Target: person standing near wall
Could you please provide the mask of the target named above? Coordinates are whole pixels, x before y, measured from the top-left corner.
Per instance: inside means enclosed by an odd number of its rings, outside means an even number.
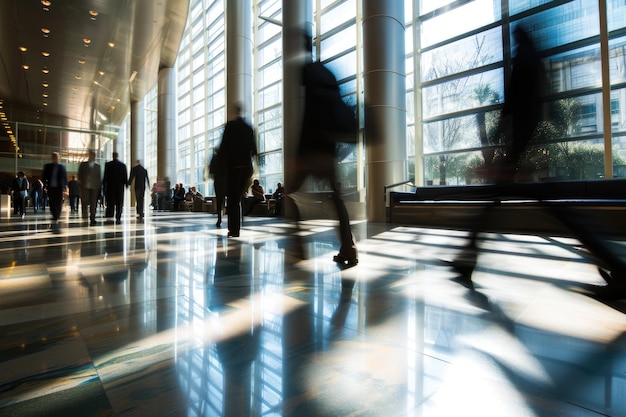
[[[243,107],[239,102],[234,105],[235,118],[227,122],[225,126],[220,147],[218,152],[223,158],[227,175],[227,184],[226,188],[228,225],[228,237],[238,237],[240,233],[242,212],[241,211],[241,199],[248,186],[253,173],[253,164],[252,159],[257,153],[257,147],[252,126],[246,122],[242,116]]]
[[[148,173],[146,169],[141,165],[140,160],[137,160],[135,166],[131,170],[129,179],[127,184],[131,184],[134,179],[134,187],[136,202],[136,210],[138,218],[143,219],[144,217],[145,193],[146,187],[150,188]]]
[[[90,225],[96,225],[96,213],[98,202],[98,198],[100,194],[102,186],[101,168],[99,164],[95,162],[96,153],[92,150],[89,151],[88,161],[84,161],[79,165],[78,176],[81,188],[81,201],[82,215],[83,219],[87,218],[88,208],[89,212]]]
[[[103,181],[102,181],[105,192],[106,206],[105,217],[112,218],[115,214],[115,220],[117,224],[121,224],[121,218],[124,200],[124,192],[128,185],[128,174],[126,165],[122,162],[118,160],[119,155],[116,151],[112,153],[113,159],[105,164]]]
[[[64,165],[59,162],[60,156],[58,152],[52,152],[52,162],[44,165],[42,177],[43,175],[44,191],[46,192],[50,209],[54,222],[58,222],[62,210],[63,200],[63,195],[66,191],[68,182],[66,169]]]

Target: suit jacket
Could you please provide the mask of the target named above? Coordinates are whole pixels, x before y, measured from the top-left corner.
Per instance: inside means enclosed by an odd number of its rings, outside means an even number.
[[[84,161],[79,165],[78,174],[78,179],[82,188],[87,189],[93,189],[98,190],[102,187],[101,166],[97,163],[93,162],[93,167],[90,168],[89,161]]]
[[[134,189],[145,190],[147,184],[149,188],[149,182],[148,173],[146,169],[141,165],[136,165],[131,169],[128,184],[132,184],[133,178],[135,182],[134,185]]]
[[[52,178],[53,173],[55,164],[57,166],[57,187],[62,189],[66,188],[68,183],[67,176],[67,172],[65,166],[61,164],[48,163],[44,165],[42,176],[43,183],[46,188],[51,188]]]
[[[128,185],[128,177],[126,165],[120,161],[116,159],[110,161],[105,164],[104,173],[102,184],[104,186],[105,190],[122,189],[123,187]]]
[[[253,166],[251,157],[257,154],[257,150],[253,128],[242,118],[240,117],[227,122],[224,130],[221,144],[218,153],[223,156],[225,165],[228,169],[238,166],[252,167]]]

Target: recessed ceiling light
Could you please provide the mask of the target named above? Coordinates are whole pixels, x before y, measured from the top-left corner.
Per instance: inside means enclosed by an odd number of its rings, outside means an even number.
[[[41,4],[46,7],[52,6],[51,5],[51,1],[47,0],[41,0]]]
[[[45,82],[45,80],[42,84],[43,87],[46,88],[49,86],[48,82]]]
[[[110,47],[114,47],[115,45],[115,43],[113,42],[108,42],[108,46]]]
[[[82,65],[85,64],[86,61],[82,59],[80,59],[79,58],[78,63]]]
[[[82,79],[81,75],[76,75],[75,78],[79,80]]]
[[[98,74],[102,76],[106,73],[105,72],[101,70],[97,73],[100,73]]]
[[[98,12],[95,10],[91,10],[90,9],[89,14],[94,17],[98,16]]]
[[[22,52],[26,52],[27,51],[27,47],[23,46],[19,46],[19,50]]]
[[[83,38],[83,43],[88,44],[92,43],[90,42],[92,41],[88,38]]]
[[[51,56],[50,55],[50,52],[44,51],[41,52],[42,56],[47,57]]]
[[[49,69],[46,67],[45,66],[42,70],[42,73],[47,74],[49,73]]]
[[[28,70],[30,68],[29,65],[25,64],[22,66],[24,70]]]
[[[43,106],[48,106],[48,103],[47,102],[43,102]]]
[[[47,98],[49,96],[48,93],[44,93],[43,92],[42,97]]]
[[[41,31],[44,35],[49,35],[47,34],[51,33],[51,30],[49,28],[43,27],[42,26]]]

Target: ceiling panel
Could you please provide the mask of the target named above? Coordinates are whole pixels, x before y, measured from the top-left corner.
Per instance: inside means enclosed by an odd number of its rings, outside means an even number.
[[[63,141],[65,131],[116,131],[128,113],[132,101],[141,100],[156,81],[159,67],[173,67],[188,12],[188,0],[49,0],[2,0],[0,4],[0,97],[2,108],[9,122],[19,122],[20,127],[18,140],[21,152],[40,153],[45,146],[67,146]],[[6,128],[0,129],[0,152],[11,152],[13,146]],[[21,46],[27,47],[27,51],[20,51]]]

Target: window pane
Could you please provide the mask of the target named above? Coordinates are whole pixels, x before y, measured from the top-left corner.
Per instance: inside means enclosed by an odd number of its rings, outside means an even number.
[[[545,61],[549,83],[549,92],[556,93],[588,87],[601,87],[601,73],[600,52],[598,44],[593,46],[574,50],[549,57]]]
[[[422,47],[427,47],[481,27],[497,21],[501,19],[499,3],[492,0],[476,0],[472,2],[442,14],[430,19],[425,20],[421,26],[421,41]]]
[[[599,27],[598,4],[596,0],[576,0],[526,18],[518,21],[533,34],[532,35],[538,49],[543,50],[556,47],[595,36],[599,34]]]
[[[447,76],[474,68],[498,62],[502,60],[502,48],[501,29],[498,27],[446,45],[436,49],[425,52],[421,55],[421,63],[422,81],[427,81],[434,80],[443,76]]]
[[[323,62],[324,61],[345,51],[355,48],[356,42],[356,27],[353,25],[328,38],[321,40],[320,57]]]
[[[328,32],[346,22],[350,20],[354,20],[356,15],[356,4],[355,0],[346,0],[338,6],[324,12],[324,13],[321,17],[321,32],[324,33]]]
[[[473,108],[481,105],[492,104],[502,101],[503,93],[503,73],[502,69],[494,70],[466,77],[459,78],[424,88],[422,96],[424,110],[423,113],[425,118],[443,114],[450,113]]]
[[[356,73],[356,52],[351,52],[351,53],[336,59],[325,64],[328,69],[333,73],[338,80],[352,76]]]

